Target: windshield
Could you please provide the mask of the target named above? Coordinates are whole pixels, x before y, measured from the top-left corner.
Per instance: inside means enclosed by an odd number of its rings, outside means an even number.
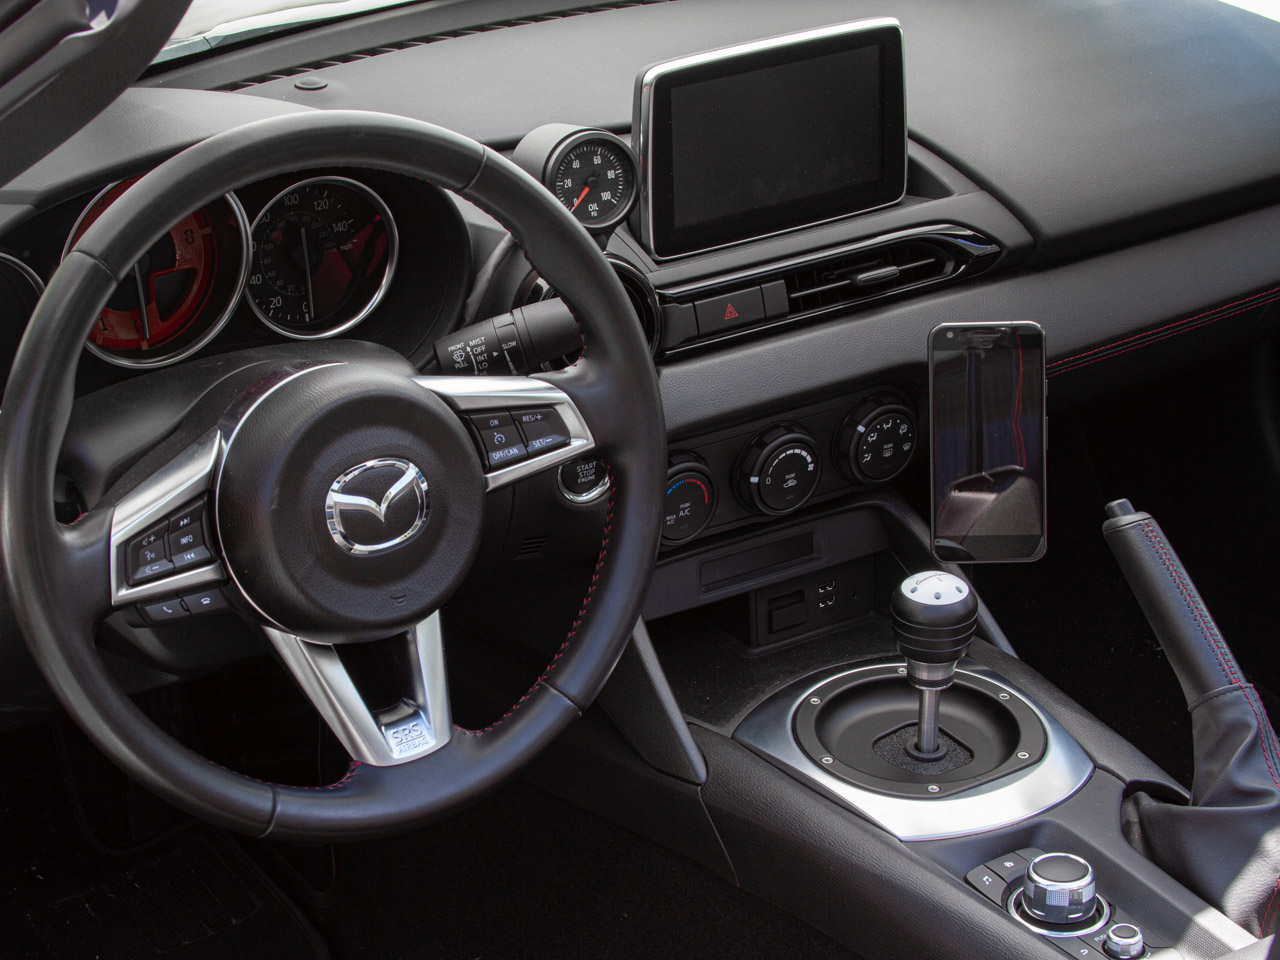
[[[413,1],[409,0],[193,0],[186,14],[156,60],[160,61],[213,48],[224,42],[273,33],[296,25],[360,14]]]

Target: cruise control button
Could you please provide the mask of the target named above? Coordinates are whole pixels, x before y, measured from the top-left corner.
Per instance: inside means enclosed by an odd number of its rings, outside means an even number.
[[[182,603],[192,615],[221,611],[229,608],[225,597],[219,588],[202,591],[185,595],[181,599]]]
[[[754,287],[730,294],[698,301],[694,303],[699,334],[705,336],[712,333],[744,326],[764,319],[764,306],[760,287]]]
[[[168,560],[160,560],[141,566],[131,572],[129,579],[130,584],[139,584],[151,581],[167,575],[174,571],[174,564]]]
[[[152,624],[162,624],[184,619],[190,616],[177,597],[141,606],[141,611],[145,619]]]
[[[505,413],[473,415],[471,421],[479,435],[487,469],[491,470],[526,459],[528,454],[522,435],[509,414]]]
[[[173,568],[176,573],[197,566],[208,563],[212,560],[212,554],[207,547],[201,546],[175,554],[173,558]]]
[[[570,440],[568,430],[558,413],[553,408],[535,408],[517,412],[515,419],[524,437],[527,450],[530,455],[536,455],[568,444]]]

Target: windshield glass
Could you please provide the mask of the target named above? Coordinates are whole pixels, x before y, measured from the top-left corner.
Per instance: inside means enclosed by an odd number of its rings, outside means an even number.
[[[156,61],[214,48],[223,42],[272,33],[296,25],[359,14],[405,3],[413,0],[193,0],[190,7]]]

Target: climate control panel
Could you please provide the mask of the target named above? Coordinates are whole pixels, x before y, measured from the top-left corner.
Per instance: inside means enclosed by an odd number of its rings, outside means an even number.
[[[914,404],[905,391],[883,388],[789,412],[790,416],[757,422],[688,441],[674,443],[665,490],[662,542],[668,547],[745,524],[784,517],[819,501],[894,481],[914,462],[919,430]]]

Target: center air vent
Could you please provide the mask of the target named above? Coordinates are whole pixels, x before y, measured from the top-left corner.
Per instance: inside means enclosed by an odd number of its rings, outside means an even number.
[[[788,300],[788,316],[797,317],[943,279],[955,271],[958,265],[955,254],[929,242],[908,241],[857,254],[824,261],[783,276]]]
[[[999,260],[1000,246],[967,228],[951,225],[917,228],[798,258],[760,269],[706,279],[693,284],[661,290],[663,328],[660,345],[664,351],[697,347],[713,340],[719,341],[835,313],[845,313],[875,301],[930,288],[983,272]]]

